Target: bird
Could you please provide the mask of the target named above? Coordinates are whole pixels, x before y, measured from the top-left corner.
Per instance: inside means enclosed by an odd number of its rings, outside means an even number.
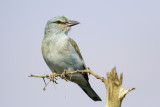
[[[85,70],[87,69],[81,54],[78,46],[74,40],[72,38],[68,37],[68,33],[70,30],[72,26],[79,24],[79,22],[78,21],[70,20],[66,17],[64,16],[59,16],[49,19],[45,27],[44,37],[42,41],[42,54],[45,61],[48,66],[53,73],[57,73],[60,74],[64,72],[64,70],[69,70],[67,71],[72,72],[76,70]],[[93,101],[102,101],[101,99],[92,88],[89,82],[88,74],[86,73],[76,73],[69,79],[68,80],[77,84]]]

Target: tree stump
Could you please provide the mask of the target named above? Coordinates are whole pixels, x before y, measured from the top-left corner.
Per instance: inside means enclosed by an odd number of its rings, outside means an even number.
[[[104,82],[106,87],[107,92],[106,95],[106,107],[121,107],[121,104],[123,99],[127,93],[135,89],[136,88],[132,88],[128,90],[124,89],[122,85],[123,75],[123,73],[120,74],[120,80],[118,77],[116,70],[116,68],[113,68],[111,72],[107,72],[107,81]]]

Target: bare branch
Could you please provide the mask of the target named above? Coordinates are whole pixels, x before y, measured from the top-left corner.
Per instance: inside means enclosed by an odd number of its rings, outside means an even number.
[[[123,73],[120,74],[120,78],[119,79],[117,73],[116,68],[113,68],[111,72],[107,72],[107,79],[96,74],[91,70],[90,69],[86,70],[77,70],[73,72],[69,72],[68,70],[63,70],[65,71],[61,74],[53,73],[50,75],[40,76],[32,75],[32,74],[28,77],[32,77],[43,78],[45,85],[46,86],[42,89],[45,90],[49,83],[52,81],[57,84],[56,80],[58,80],[55,78],[59,77],[66,80],[70,78],[71,79],[74,75],[72,74],[81,73],[87,73],[92,75],[96,78],[101,80],[105,85],[107,91],[106,102],[106,107],[120,107],[123,99],[127,93],[135,89],[136,88],[132,88],[128,90],[124,89],[122,85],[123,77]],[[49,82],[46,83],[45,80],[45,78],[49,79]]]
[[[45,87],[43,89],[45,92],[46,88],[51,81],[51,79],[46,85],[45,83]]]

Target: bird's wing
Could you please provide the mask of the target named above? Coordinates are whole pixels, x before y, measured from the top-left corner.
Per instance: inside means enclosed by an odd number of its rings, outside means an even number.
[[[83,58],[81,54],[78,46],[74,40],[70,38],[69,37],[69,41],[74,48],[77,53],[79,56],[82,61],[83,59]],[[88,74],[86,73],[81,74],[83,75],[86,80],[88,80]],[[85,71],[87,69],[85,63],[83,61],[83,66]]]

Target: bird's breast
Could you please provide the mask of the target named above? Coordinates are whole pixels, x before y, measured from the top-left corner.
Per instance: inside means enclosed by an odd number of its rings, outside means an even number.
[[[53,73],[54,72],[60,73],[64,72],[64,69],[66,69],[70,71],[73,71],[78,69],[83,66],[83,62],[80,58],[77,53],[76,54],[74,49],[73,51],[73,46],[71,49],[71,45],[70,45],[68,40],[69,38],[64,37],[66,38],[61,38],[58,40],[54,41],[50,41],[46,40],[46,38],[43,39],[42,46],[42,51],[43,57],[45,61]],[[82,76],[84,75],[78,74],[74,74],[76,75],[72,77],[71,81],[85,85],[86,85],[87,82],[86,81],[84,77]]]
[[[62,37],[64,38],[60,38],[55,40],[54,39],[52,40],[48,40],[45,38],[43,39],[42,46],[42,52],[43,56],[46,61],[55,62],[56,64],[56,61],[61,61],[59,60],[64,58],[61,58],[65,55],[70,53],[71,51],[71,50],[68,45],[68,38],[66,37]]]
[[[82,64],[82,62],[78,55],[73,52],[73,50],[69,44],[68,37],[62,37],[64,38],[59,38],[59,40],[53,41],[47,41],[44,39],[42,43],[42,53],[45,61],[49,67],[52,71],[53,72],[55,70],[59,72],[60,73],[61,73],[65,70],[63,69],[68,69],[70,68],[74,70],[74,69],[78,69]]]

